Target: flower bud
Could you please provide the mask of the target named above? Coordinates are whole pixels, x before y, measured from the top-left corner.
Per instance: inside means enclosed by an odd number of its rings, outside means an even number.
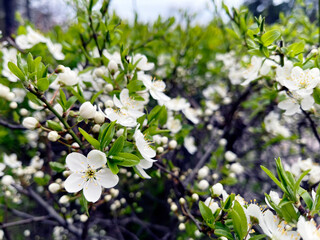
[[[40,125],[38,121],[38,120],[33,117],[28,117],[24,119],[22,123],[23,126],[28,129],[32,130],[38,127],[38,125]]]
[[[227,141],[227,140],[223,138],[219,140],[219,145],[224,147],[225,145],[226,147]]]
[[[8,186],[14,183],[14,180],[12,176],[10,175],[6,175],[2,177],[1,182],[3,185]]]
[[[108,108],[112,108],[114,105],[113,101],[111,100],[106,100],[108,101],[104,102],[105,107]]]
[[[80,116],[84,118],[85,119],[87,119],[94,118],[96,111],[96,109],[90,102],[86,101],[88,102],[83,103],[80,108],[79,112]]]
[[[56,69],[55,68],[55,73],[61,73],[65,71],[65,67],[62,65],[58,65]]]
[[[177,146],[177,141],[175,140],[170,140],[169,144],[168,144],[170,149],[175,149]]]
[[[178,227],[180,231],[184,231],[186,227],[184,223],[180,223]]]
[[[211,187],[211,189],[213,194],[219,196],[222,194],[223,190],[223,185],[221,183],[217,183],[215,184]]]
[[[43,178],[44,176],[44,172],[42,171],[37,171],[34,175],[34,177],[39,178]]]
[[[106,91],[109,92],[113,91],[113,88],[114,90],[112,83],[111,85],[110,83],[106,85],[105,88]]]
[[[180,204],[183,205],[186,203],[185,199],[184,198],[180,198],[179,201]]]
[[[234,161],[237,157],[236,154],[231,151],[227,151],[226,153],[225,151],[225,159],[230,162]]]
[[[119,137],[122,135],[123,135],[124,131],[124,129],[123,128],[119,129],[116,133],[116,136]]]
[[[21,116],[25,116],[29,114],[29,111],[27,109],[23,108],[21,108],[20,111]]]
[[[198,178],[201,179],[202,179],[208,176],[210,170],[209,169],[207,166],[203,166],[205,167],[200,168],[198,172]]]
[[[205,190],[209,187],[209,184],[207,180],[201,180],[198,184],[199,189],[204,191]]]
[[[60,136],[57,131],[51,131],[50,133],[49,131],[48,138],[49,140],[53,142],[57,141],[60,137]]]
[[[101,68],[96,68],[94,72],[94,74],[98,77],[102,78],[103,75],[104,77],[105,71],[104,72],[103,68],[99,67]]]
[[[49,191],[54,194],[58,192],[60,189],[60,185],[57,183],[51,183],[48,187]]]
[[[99,124],[95,124],[92,129],[93,132],[98,133],[100,129],[100,125]]]
[[[160,154],[164,152],[164,148],[162,147],[158,147],[157,150],[158,153]]]
[[[192,194],[192,198],[194,201],[198,201],[199,199],[199,195],[196,193],[194,193]]]
[[[11,102],[10,105],[9,105],[11,109],[16,109],[18,106],[17,102]]]
[[[15,94],[13,92],[9,92],[6,96],[6,98],[8,101],[12,101],[15,97]]]
[[[105,117],[103,113],[99,112],[95,112],[94,119],[94,120],[97,124],[101,124],[105,122]]]
[[[177,211],[178,208],[176,204],[174,203],[172,203],[170,208],[172,212],[173,210],[173,212]]]
[[[113,60],[110,60],[108,65],[108,69],[111,75],[113,75],[118,71],[118,67],[117,63]]]
[[[88,216],[84,214],[80,215],[80,221],[82,222],[86,222],[88,220]]]
[[[168,142],[168,137],[164,136],[162,138],[161,136],[161,141],[163,144],[167,144]]]
[[[59,200],[60,205],[61,204],[65,204],[64,205],[68,203],[69,201],[69,197],[67,195],[63,195]]]

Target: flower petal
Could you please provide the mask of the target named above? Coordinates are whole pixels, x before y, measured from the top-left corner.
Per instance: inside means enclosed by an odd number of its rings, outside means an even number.
[[[65,180],[64,185],[64,186],[67,192],[72,193],[74,193],[80,191],[82,189],[85,182],[84,174],[77,173],[73,173]]]
[[[153,163],[153,162],[143,159],[141,159],[139,165],[140,166],[144,169],[148,169],[152,167]]]
[[[113,101],[116,107],[117,106],[118,108],[122,108],[123,106],[119,99],[116,97],[116,95],[113,96]]]
[[[101,185],[102,186],[106,188],[110,188],[115,186],[117,185],[119,181],[119,177],[115,174],[112,173],[110,169],[105,168],[100,170],[96,173],[96,178],[97,180]]]
[[[74,153],[70,153],[66,158],[66,164],[69,169],[74,172],[83,171],[85,171],[87,168],[88,162],[87,158],[83,155],[79,153],[73,152]]]
[[[85,184],[83,189],[83,193],[87,201],[91,202],[95,202],[100,199],[101,193],[102,191],[101,186],[97,181],[91,178]]]
[[[137,170],[143,178],[147,179],[151,179],[151,178],[144,170],[140,165],[140,162],[139,164],[135,166]]]
[[[89,152],[87,156],[88,162],[88,163],[92,169],[97,169],[101,167],[106,164],[107,161],[105,153],[102,152],[98,150],[93,150]]]

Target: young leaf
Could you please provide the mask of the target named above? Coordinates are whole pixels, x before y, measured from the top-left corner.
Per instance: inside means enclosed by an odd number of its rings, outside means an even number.
[[[118,153],[123,149],[124,143],[125,140],[123,136],[120,136],[113,144],[111,148],[108,153],[108,156],[112,156],[117,154]]]
[[[65,170],[65,166],[62,164],[58,162],[49,162],[49,166],[50,164],[51,169],[59,173],[64,171]]]
[[[45,77],[43,78],[41,78],[37,80],[37,86],[39,90],[43,92],[47,90],[49,87],[49,80]]]
[[[204,204],[204,202],[200,201],[199,202],[199,206],[200,212],[202,217],[206,222],[211,220],[213,219],[213,215],[211,209]]]
[[[101,128],[100,127],[99,135],[98,139],[100,143],[100,150],[103,150],[111,141],[114,135],[115,131],[115,123],[116,123],[115,121],[108,124],[107,123],[103,124]]]
[[[126,167],[132,167],[140,163],[140,158],[135,155],[130,153],[120,152],[118,153],[112,157],[113,162],[116,162],[118,165]]]
[[[86,131],[79,127],[80,128],[78,128],[81,133],[86,140],[95,148],[98,149],[100,148],[100,144],[99,141],[94,138],[86,132]]]
[[[63,129],[63,128],[60,124],[56,122],[51,120],[47,120],[47,122],[46,122],[49,128],[56,131],[62,131]]]
[[[278,39],[280,38],[281,34],[279,30],[271,30],[267,32],[262,35],[261,40],[263,44],[263,45],[267,47],[268,46]]]
[[[22,81],[26,80],[25,79],[25,76],[21,70],[13,63],[12,62],[8,62],[8,67],[10,71],[14,74]]]
[[[118,174],[119,170],[119,169],[116,163],[113,163],[112,160],[108,160],[107,163],[108,167],[109,167],[113,174]]]

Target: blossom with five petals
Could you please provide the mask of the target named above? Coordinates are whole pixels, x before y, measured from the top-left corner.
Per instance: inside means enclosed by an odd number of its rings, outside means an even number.
[[[65,188],[68,192],[73,193],[77,192],[83,189],[83,193],[85,198],[90,202],[96,202],[100,198],[102,190],[101,187],[110,188],[115,186],[119,181],[119,177],[111,172],[111,170],[105,167],[106,161],[107,163],[106,155],[102,152],[98,150],[93,150],[88,153],[87,157],[79,153],[74,152],[69,154],[66,159],[66,163],[67,167],[72,171],[71,175],[65,180],[64,184]]]

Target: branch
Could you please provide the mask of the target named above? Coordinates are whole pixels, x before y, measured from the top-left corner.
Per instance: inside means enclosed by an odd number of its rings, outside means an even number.
[[[17,185],[13,185],[19,192],[25,194],[30,197],[34,199],[37,203],[45,209],[51,217],[55,219],[58,223],[68,229],[68,230],[79,238],[81,237],[81,230],[74,226],[75,225],[70,224],[57,213],[55,209],[51,206],[39,195],[30,188],[30,187],[26,190],[24,190],[21,186]]]
[[[309,120],[311,127],[312,130],[314,135],[316,138],[319,144],[320,144],[320,137],[317,130],[317,127],[315,123],[311,117],[309,112],[308,114],[305,110],[304,110],[301,108],[302,111],[308,120]]]
[[[185,187],[193,180],[195,176],[198,171],[205,163],[208,158],[211,154],[211,153],[214,149],[217,144],[218,143],[214,142],[212,143],[210,140],[210,144],[205,147],[206,149],[205,153],[203,155],[197,164],[193,169],[191,173],[188,176],[183,183]]]
[[[34,222],[41,221],[45,220],[49,218],[49,216],[38,216],[40,217],[34,216],[36,217],[33,217],[26,219],[13,222],[12,222],[1,224],[1,228],[7,228],[12,226],[16,226],[18,225],[30,223]]]
[[[75,133],[64,118],[54,109],[42,94],[36,91],[29,86],[30,87],[26,87],[28,91],[35,95],[35,96],[45,104],[46,108],[48,108],[60,121],[64,126],[68,132],[79,145],[81,149],[82,147],[83,149],[83,145],[81,141],[77,136]]]
[[[0,125],[1,125],[10,129],[19,130],[26,130],[26,128],[21,125],[17,125],[13,124],[7,122],[2,119],[0,119]]]

